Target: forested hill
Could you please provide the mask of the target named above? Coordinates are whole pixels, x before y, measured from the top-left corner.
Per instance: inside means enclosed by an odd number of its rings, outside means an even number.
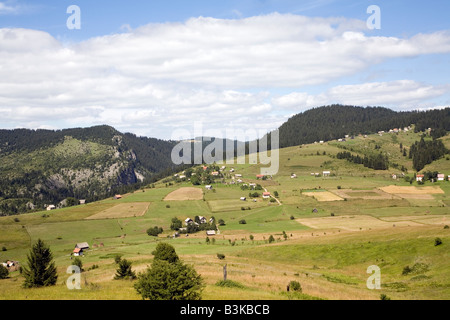
[[[280,147],[286,147],[312,143],[316,141],[327,141],[342,138],[346,135],[366,134],[375,133],[379,131],[387,131],[390,129],[407,127],[414,123],[416,132],[424,131],[429,128],[433,129],[433,134],[437,137],[444,135],[446,131],[450,131],[450,108],[420,112],[416,111],[402,112],[398,112],[382,107],[363,107],[339,105],[333,105],[315,108],[296,115],[291,118],[279,128],[280,140]]]
[[[66,198],[84,199],[91,201],[100,199],[116,193],[128,191],[129,187],[150,182],[152,178],[172,169],[171,151],[176,142],[138,136],[128,133],[123,134],[108,125],[86,128],[79,128],[60,130],[30,130],[26,129],[0,130],[0,214],[15,214],[35,209],[43,209],[45,205],[57,205]]]

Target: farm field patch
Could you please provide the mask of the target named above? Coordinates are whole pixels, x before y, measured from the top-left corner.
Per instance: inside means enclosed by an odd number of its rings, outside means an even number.
[[[151,203],[141,202],[137,202],[135,203],[122,203],[93,215],[84,219],[90,220],[103,219],[113,219],[133,217],[143,216],[147,211]]]
[[[201,200],[203,197],[203,193],[201,189],[200,188],[190,187],[182,187],[168,194],[164,199],[164,201],[176,201],[197,200]]]

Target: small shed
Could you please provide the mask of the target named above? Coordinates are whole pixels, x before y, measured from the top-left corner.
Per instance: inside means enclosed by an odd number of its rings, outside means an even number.
[[[215,236],[216,235],[216,231],[214,230],[209,230],[207,231],[206,232],[207,236]]]
[[[246,201],[246,197],[241,197],[240,200],[242,201]]]
[[[122,198],[122,196],[118,194],[113,197],[115,198],[113,199],[118,200]]]

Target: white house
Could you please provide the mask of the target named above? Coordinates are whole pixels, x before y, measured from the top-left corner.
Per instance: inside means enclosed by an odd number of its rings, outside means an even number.
[[[440,181],[444,181],[445,177],[445,174],[438,174],[437,176],[437,180]]]
[[[422,181],[423,181],[424,175],[416,175],[416,180],[417,182]]]
[[[328,176],[332,173],[330,171],[323,171],[323,176]]]
[[[56,209],[56,206],[54,205],[50,205],[48,206],[47,207],[47,211],[54,210]]]
[[[246,197],[241,197],[240,200],[242,201],[246,201]]]
[[[210,185],[207,185],[204,187],[208,190],[212,190],[214,188]]]
[[[207,236],[212,236],[216,235],[216,231],[212,230],[207,230],[209,231],[206,231]]]
[[[192,223],[194,221],[190,218],[186,218],[188,219],[185,219],[185,224],[188,225]]]
[[[199,216],[199,220],[201,224],[205,224],[207,221],[207,219],[205,217],[201,216]]]
[[[263,198],[268,199],[266,198],[270,198],[271,195],[270,192],[264,192],[263,194]]]

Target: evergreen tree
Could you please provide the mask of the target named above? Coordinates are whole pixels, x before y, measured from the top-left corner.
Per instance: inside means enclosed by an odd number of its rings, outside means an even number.
[[[53,256],[49,247],[40,239],[33,245],[28,256],[28,268],[24,267],[22,273],[25,277],[24,288],[42,287],[55,285],[58,277],[57,274],[55,264],[53,260]]]
[[[132,263],[125,259],[121,259],[119,263],[118,268],[116,271],[116,275],[115,275],[114,279],[124,279],[128,278],[131,279],[135,279],[136,277],[136,275],[134,271],[133,272],[131,267]]]
[[[134,287],[143,299],[158,300],[201,300],[201,292],[204,286],[202,278],[197,273],[193,267],[185,264],[180,261],[173,246],[161,242],[153,253],[155,256],[152,265],[143,273],[139,274],[138,281]]]

